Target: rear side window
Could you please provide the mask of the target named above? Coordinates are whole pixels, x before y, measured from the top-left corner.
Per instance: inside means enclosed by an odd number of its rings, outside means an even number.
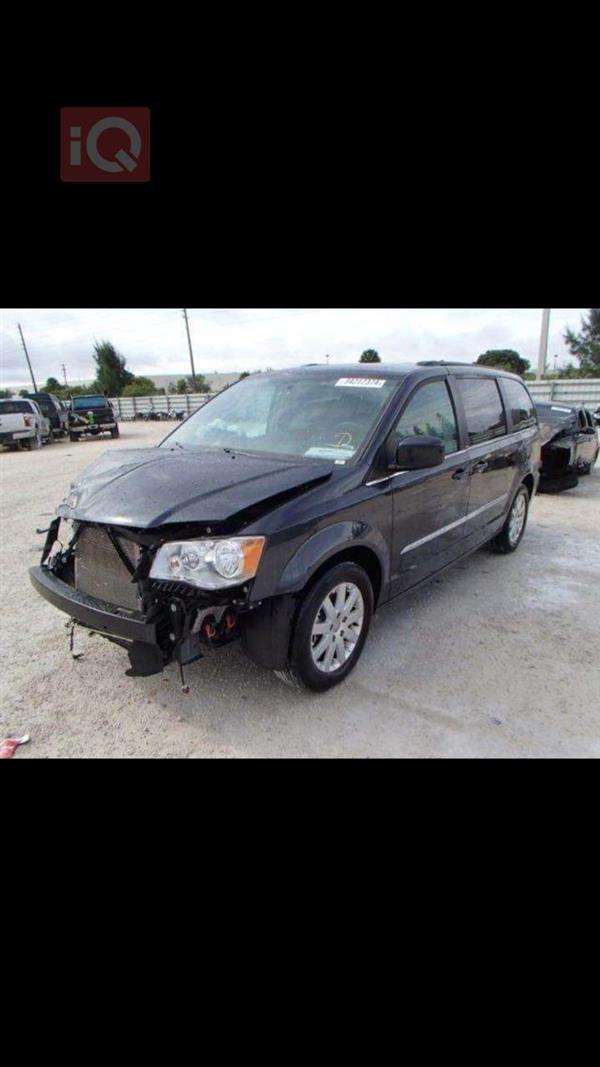
[[[511,416],[513,430],[520,430],[536,424],[536,414],[533,402],[526,388],[519,383],[508,379],[502,379],[502,386]]]
[[[9,414],[32,413],[33,404],[24,400],[17,400],[15,401],[4,401],[0,402],[0,414],[8,415]]]
[[[446,383],[441,380],[422,385],[412,397],[400,418],[395,431],[398,443],[409,437],[423,435],[439,437],[444,443],[446,454],[458,451],[458,434],[455,414]]]
[[[473,379],[456,377],[455,381],[464,405],[467,425],[469,444],[474,445],[506,435],[507,431],[506,417],[502,400],[496,380],[489,378]]]

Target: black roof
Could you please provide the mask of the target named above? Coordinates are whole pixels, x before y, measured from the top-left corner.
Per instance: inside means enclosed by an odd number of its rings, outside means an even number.
[[[308,364],[303,366],[267,372],[274,375],[317,376],[333,379],[343,377],[380,379],[393,380],[403,380],[409,376],[429,377],[444,371],[452,374],[487,377],[504,377],[511,378],[522,383],[523,379],[518,376],[502,370],[465,363],[438,361],[430,361],[417,363],[387,363],[363,364],[359,363],[343,364]]]

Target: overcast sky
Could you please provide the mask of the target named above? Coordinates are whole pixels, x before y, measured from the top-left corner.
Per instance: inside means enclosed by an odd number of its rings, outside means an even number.
[[[332,363],[355,362],[364,348],[377,348],[384,362],[414,362],[425,359],[453,359],[473,363],[481,353],[491,348],[514,348],[536,368],[542,309],[188,309],[197,372],[237,372],[286,367],[323,360],[328,353]],[[39,387],[50,375],[62,380],[61,364],[65,363],[69,382],[94,379],[93,341],[109,339],[126,358],[128,368],[137,375],[190,373],[185,327],[181,309],[6,309],[1,312],[0,358],[2,386],[28,385],[27,370],[16,323],[21,323]],[[578,329],[584,309],[553,309],[548,356],[559,355],[559,363],[567,363],[569,356],[561,335],[568,324]]]

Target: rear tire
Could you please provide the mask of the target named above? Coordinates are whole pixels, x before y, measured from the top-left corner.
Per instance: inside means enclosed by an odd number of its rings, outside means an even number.
[[[291,686],[316,692],[323,692],[344,681],[357,665],[369,632],[374,606],[373,588],[366,572],[359,566],[350,562],[343,562],[333,567],[318,579],[306,594],[299,611],[292,636],[289,662],[285,671],[276,671],[277,676]]]
[[[118,426],[111,430],[111,436],[114,440],[120,437],[120,433],[119,428]]]
[[[69,438],[71,442],[78,442],[79,440],[79,434],[69,433]]]
[[[42,445],[42,438],[40,433],[37,433],[35,437],[31,438],[29,441],[29,450],[32,451],[41,449]]]
[[[516,551],[520,544],[526,530],[530,500],[529,492],[525,485],[521,485],[515,496],[502,531],[489,543],[490,550],[498,554],[509,554]]]

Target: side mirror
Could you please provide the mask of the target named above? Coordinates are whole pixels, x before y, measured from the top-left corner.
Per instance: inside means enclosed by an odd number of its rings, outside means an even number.
[[[445,448],[441,439],[433,436],[417,435],[406,439],[397,445],[394,455],[392,448],[391,468],[400,471],[415,471],[437,467],[443,463],[445,458]]]

